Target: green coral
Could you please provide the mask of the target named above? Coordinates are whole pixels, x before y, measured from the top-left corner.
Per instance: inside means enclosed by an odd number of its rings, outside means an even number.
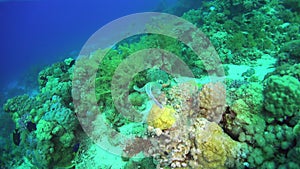
[[[56,63],[42,70],[39,74],[38,80],[39,84],[40,91],[44,94],[44,98],[46,95],[50,96],[57,95],[61,97],[63,102],[67,107],[71,107],[70,103],[72,102],[71,92],[72,82],[72,66],[75,65],[70,63],[75,62],[73,59],[69,58],[70,59],[67,59],[63,62]]]
[[[261,112],[263,108],[263,99],[264,101],[263,94],[263,87],[261,84],[257,83],[252,83],[248,84],[245,84],[240,87],[236,92],[236,94],[238,98],[243,100],[249,107],[250,109],[249,111],[252,113],[257,114]]]
[[[144,158],[138,161],[134,161],[133,159],[129,159],[131,160],[125,165],[124,169],[134,169],[138,168],[145,169],[150,168],[148,169],[152,168],[156,168],[156,164],[154,163],[154,159],[149,157],[145,157],[147,158]]]
[[[286,5],[286,7],[291,9],[294,10],[294,11],[299,13],[300,9],[300,2],[297,0],[283,0],[283,2],[282,2],[285,7]]]
[[[126,136],[132,136],[143,137],[145,134],[147,130],[145,126],[141,123],[130,123],[125,125],[124,125],[119,128],[120,133]]]
[[[231,135],[237,138],[243,138],[241,141],[243,140],[247,142],[251,142],[255,133],[260,133],[264,131],[266,127],[266,124],[261,114],[254,114],[250,112],[251,108],[241,99],[239,99],[235,101],[231,107],[231,111],[233,111],[235,115],[236,114],[234,118],[232,120],[230,114],[227,118],[225,115],[225,118],[228,122],[225,127],[230,131]],[[242,137],[239,135],[243,135],[244,133],[244,136]]]
[[[245,45],[246,47],[245,43],[248,42],[245,40],[247,40],[245,35],[241,32],[236,32],[238,33],[233,34],[226,42],[227,47],[233,51],[233,52],[240,51],[242,50]]]
[[[296,146],[292,143],[298,142],[297,138],[295,134],[297,127],[292,128],[286,124],[278,124],[270,122],[263,120],[268,118],[262,115],[264,114],[254,114],[249,111],[251,110],[248,106],[242,99],[237,99],[231,107],[231,111],[232,111],[234,115],[230,114],[225,114],[224,119],[226,122],[224,127],[227,132],[233,137],[240,141],[248,144],[249,151],[249,155],[246,160],[246,164],[249,164],[249,168],[262,168],[266,167],[284,165],[288,162],[298,165],[300,164],[297,161],[295,164],[295,158],[290,158],[286,158],[287,154],[291,154],[292,157],[295,152]]]
[[[284,76],[282,77],[274,75],[266,79],[266,85],[264,89],[264,98],[265,96],[264,105],[265,109],[272,113],[275,117],[281,119],[281,120],[294,115],[299,111],[300,100],[298,99],[300,96],[300,82],[295,78],[291,76]]]
[[[8,113],[9,113],[12,118],[12,120],[16,123],[17,127],[20,127],[18,122],[22,117],[23,116],[29,116],[34,117],[35,114],[30,114],[31,110],[33,110],[36,105],[32,103],[34,103],[34,99],[31,98],[27,95],[20,95],[22,96],[17,96],[13,98],[7,100],[7,101],[3,106],[3,110]]]
[[[281,49],[282,52],[286,52],[291,56],[299,60],[300,58],[300,40],[294,40],[290,41],[284,44]]]
[[[289,3],[293,4],[294,9],[297,5],[299,3],[294,0],[286,0],[285,2],[281,2],[273,0],[263,1],[258,0],[252,1],[242,1],[238,0],[230,1],[228,0],[224,1],[218,0],[204,2],[200,8],[196,10],[190,10],[183,15],[184,18],[196,25],[208,36],[218,52],[222,61],[226,63],[241,64],[248,64],[252,61],[260,58],[264,54],[273,54],[281,48],[281,44],[294,39],[299,39],[299,16],[298,10],[294,11],[284,8],[281,4],[285,5]]]
[[[20,133],[21,141],[19,145],[13,153],[16,159],[27,159],[25,160],[20,160],[20,165],[22,162],[22,166],[33,165],[39,168],[52,168],[60,166],[69,166],[74,156],[73,151],[73,147],[77,139],[75,136],[77,132],[81,132],[78,127],[79,124],[75,115],[72,104],[71,89],[71,85],[72,69],[74,61],[73,59],[69,59],[64,62],[58,63],[46,68],[40,72],[39,77],[40,92],[36,96],[30,97],[28,95],[18,96],[8,100],[4,106],[4,110],[10,114]],[[36,124],[36,130],[29,130],[27,126],[28,121],[29,122]],[[25,158],[19,158],[20,154]]]
[[[59,138],[59,142],[60,141],[62,146],[66,148],[70,147],[74,144],[75,138],[74,134],[72,133],[65,133]]]
[[[276,67],[275,71],[272,72],[266,75],[265,78],[266,79],[271,76],[273,75],[284,76],[289,75],[287,76],[292,76],[299,80],[300,80],[300,64],[293,64],[285,63],[281,65],[277,67]]]
[[[52,131],[54,128],[55,127],[55,123],[53,122],[48,121],[44,120],[40,120],[38,124],[37,125],[37,132],[36,130],[37,135],[37,139],[40,141],[46,141],[44,140],[48,141],[53,137],[52,135]]]
[[[295,125],[293,129],[293,133],[296,137],[300,137],[300,121],[296,124],[298,125]]]
[[[130,103],[134,106],[142,106],[144,103],[146,99],[147,98],[145,94],[139,94],[138,92],[134,92],[132,93],[128,96]]]

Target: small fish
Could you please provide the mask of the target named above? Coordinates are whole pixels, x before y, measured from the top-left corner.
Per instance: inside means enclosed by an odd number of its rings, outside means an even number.
[[[72,67],[75,63],[75,59],[73,59],[70,63],[70,65],[68,66]]]
[[[35,131],[37,128],[36,129],[36,124],[30,121],[26,123],[26,128],[27,128],[29,132]]]
[[[15,129],[13,133],[13,141],[15,145],[19,146],[21,140],[20,137],[20,133],[18,129]]]
[[[76,143],[73,147],[73,152],[77,152],[79,150],[80,144],[81,143]]]

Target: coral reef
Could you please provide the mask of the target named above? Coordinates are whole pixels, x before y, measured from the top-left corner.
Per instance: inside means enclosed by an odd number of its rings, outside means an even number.
[[[198,118],[193,121],[191,126],[177,126],[171,130],[164,131],[161,135],[157,137],[158,141],[158,145],[153,147],[150,152],[155,152],[154,156],[159,162],[160,167],[164,167],[168,166],[174,168],[222,168],[235,167],[240,166],[239,161],[243,158],[242,155],[246,149],[246,146],[237,142],[233,140],[226,134],[223,131],[215,122],[210,122],[203,118]]]
[[[40,93],[34,97],[30,97],[26,95],[18,96],[7,101],[4,106],[4,110],[9,113],[16,124],[16,128],[20,130],[20,144],[15,148],[23,152],[14,154],[16,159],[20,159],[20,163],[23,165],[33,165],[42,168],[62,167],[69,166],[74,157],[73,147],[78,141],[76,138],[76,132],[81,132],[78,121],[73,110],[73,107],[71,103],[72,98],[71,95],[71,72],[74,60],[69,58],[69,64],[62,62],[47,68],[40,72],[39,80],[40,88]],[[28,126],[29,123],[31,127]]]
[[[288,154],[293,154],[298,147],[293,143],[298,142],[297,138],[293,132],[297,127],[293,122],[295,119],[288,122],[284,122],[280,124],[274,123],[274,119],[271,118],[271,121],[269,115],[264,116],[263,114],[251,113],[251,108],[241,99],[239,99],[234,102],[229,111],[225,113],[223,123],[225,131],[233,138],[238,141],[243,143],[247,143],[249,152],[247,157],[244,162],[249,168],[262,168],[276,166],[286,167],[292,165],[297,168],[299,165],[292,156],[288,157],[287,158]],[[296,126],[293,128],[289,126]]]
[[[257,0],[255,1],[205,1],[199,9],[195,10],[191,10],[183,14],[183,18],[184,18],[197,25],[210,39],[218,52],[223,63],[244,64],[248,64],[255,60],[260,58],[264,54],[269,54],[276,57],[276,52],[280,51],[281,45],[293,39],[299,39],[299,14],[295,11],[287,10],[283,5],[294,8],[298,5],[289,5],[296,2],[286,1],[282,3],[274,0],[265,0],[261,1]]]
[[[299,80],[300,80],[300,64],[286,64],[288,63],[281,65],[277,67],[276,68],[273,72],[270,73],[265,76],[265,79],[273,75],[282,76],[289,75],[287,76],[292,76]]]
[[[197,87],[192,79],[182,82],[178,79],[176,80],[180,83],[175,83],[167,92],[168,101],[166,101],[176,107],[176,121],[171,128],[166,128],[162,130],[158,130],[155,128],[148,128],[148,131],[152,137],[151,141],[156,143],[148,150],[146,152],[153,156],[156,161],[157,159],[159,167],[184,168],[223,168],[243,166],[242,161],[246,157],[247,149],[246,144],[241,144],[231,139],[222,129],[218,124],[213,121],[215,115],[216,115],[219,120],[225,110],[225,98],[226,96],[223,83],[206,83],[201,90],[197,90]],[[212,110],[219,106],[224,108],[217,114],[219,115],[214,114]],[[205,115],[201,109],[207,108],[206,114]],[[203,101],[203,105],[201,108],[201,101]],[[212,122],[208,122],[209,118]]]
[[[182,17],[197,25],[211,40],[227,70],[226,83],[205,81],[207,75],[219,68],[213,57],[199,58],[190,47],[179,40],[160,34],[152,34],[140,35],[116,44],[112,49],[99,49],[87,56],[80,57],[76,61],[70,58],[46,68],[39,73],[38,80],[40,92],[35,96],[23,95],[8,99],[3,108],[11,117],[16,128],[12,134],[13,141],[0,149],[6,154],[0,157],[0,168],[70,168],[74,166],[78,168],[187,168],[214,168],[218,169],[233,168],[300,168],[299,156],[300,152],[300,98],[299,29],[300,25],[299,2],[295,0],[257,0],[251,1],[233,0],[201,1],[202,5],[198,8],[185,12]],[[175,55],[188,66],[195,78],[179,76],[182,71],[173,60],[167,62],[160,58],[162,53],[158,52],[153,56],[136,60],[135,65],[140,66],[149,61],[160,62],[156,67],[148,68],[132,76],[129,83],[120,77],[127,77],[132,65],[125,67],[125,71],[116,75],[119,66],[131,55],[142,49],[163,49]],[[262,78],[257,77],[264,72],[256,67],[264,65],[264,56],[277,59],[277,63],[269,65],[272,71]],[[117,78],[116,83],[127,91],[113,98],[111,93],[119,89],[111,87],[113,78]],[[237,73],[238,77],[232,77],[229,72],[229,67],[233,64],[243,67],[243,71]],[[209,44],[209,40],[187,36],[193,44],[204,41],[204,46]],[[117,149],[122,152],[122,156],[111,154],[109,149]],[[100,147],[92,142],[103,141],[109,147]],[[81,123],[85,131],[79,125],[77,118],[86,118]],[[121,111],[116,108],[115,102],[120,100]],[[203,55],[210,53],[213,48],[203,50]],[[87,137],[85,132],[90,131],[93,140]],[[144,116],[144,121],[138,121],[140,115]],[[169,76],[168,71],[176,73]],[[214,72],[221,76],[222,72]]]
[[[173,106],[176,111],[185,113],[182,118],[193,117],[191,116],[195,114],[196,113],[194,112],[199,110],[198,100],[196,99],[198,92],[198,84],[192,79],[184,79],[183,77],[175,78],[176,83],[178,84],[173,86],[168,90],[167,99],[167,103]]]

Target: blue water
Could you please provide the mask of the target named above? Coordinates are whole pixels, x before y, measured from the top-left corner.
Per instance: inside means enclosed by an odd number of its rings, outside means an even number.
[[[59,61],[68,56],[76,56],[87,39],[102,26],[117,18],[130,14],[141,12],[154,11],[162,8],[161,3],[168,7],[174,4],[175,0],[164,1],[158,0],[133,0],[129,1],[121,0],[107,1],[91,0],[87,1],[79,0],[35,0],[31,1],[0,1],[0,35],[1,39],[0,41],[1,67],[0,65],[1,86],[10,82],[15,79],[17,75],[22,75],[31,67],[35,66],[36,72],[44,65],[50,64]]]
[[[0,66],[0,104],[1,108],[0,115],[0,119],[8,124],[13,124],[7,114],[3,114],[2,106],[7,99],[17,95],[36,92],[38,72],[46,66],[62,60],[68,57],[72,57],[76,58],[81,48],[91,35],[104,25],[114,20],[123,16],[139,12],[158,11],[170,7],[175,4],[176,0],[169,0],[165,1],[161,0],[132,0],[128,1],[122,0],[107,1],[97,0],[90,0],[86,1],[82,0],[0,0],[0,53],[1,57]],[[14,127],[2,123],[1,129],[7,128],[5,132],[1,130],[0,134],[9,133]]]
[[[0,120],[6,123],[1,123],[0,128],[0,135],[4,138],[8,139],[9,135],[14,128],[14,125],[9,116],[3,112],[2,107],[6,100],[15,96],[25,94],[36,94],[38,90],[38,72],[47,66],[64,59],[68,57],[76,58],[81,48],[91,35],[104,25],[114,20],[127,15],[140,12],[163,11],[173,7],[177,2],[177,0],[132,0],[128,1],[124,0],[105,1],[99,0],[90,0],[86,1],[82,0],[0,0],[0,54],[1,58],[0,65]]]
[[[64,59],[68,57],[76,58],[81,48],[91,35],[107,23],[124,16],[140,12],[149,12],[154,11],[171,13],[170,9],[178,4],[178,0],[115,0],[111,1],[97,0],[4,0],[0,0],[0,54],[1,58],[0,65],[0,119],[2,122],[0,125],[0,147],[4,146],[7,140],[11,140],[10,135],[16,126],[7,113],[3,112],[2,107],[6,100],[15,96],[25,94],[36,94],[38,90],[37,77],[38,79],[38,72],[47,66]]]

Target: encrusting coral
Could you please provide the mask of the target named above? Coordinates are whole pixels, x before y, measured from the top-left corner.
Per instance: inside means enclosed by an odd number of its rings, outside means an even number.
[[[196,159],[190,162],[190,166],[194,168],[204,168],[219,169],[224,168],[234,167],[236,162],[237,161],[242,158],[242,149],[245,148],[245,143],[244,145],[231,139],[228,135],[223,132],[222,128],[213,122],[208,122],[205,118],[200,118],[195,121],[194,125],[195,127],[193,132],[195,133],[195,148],[193,154]]]
[[[216,83],[211,83],[205,84],[199,94],[199,102],[200,112],[201,116],[211,121],[217,122],[218,123],[220,121],[225,110],[226,102],[226,89],[223,83],[218,82]]]

